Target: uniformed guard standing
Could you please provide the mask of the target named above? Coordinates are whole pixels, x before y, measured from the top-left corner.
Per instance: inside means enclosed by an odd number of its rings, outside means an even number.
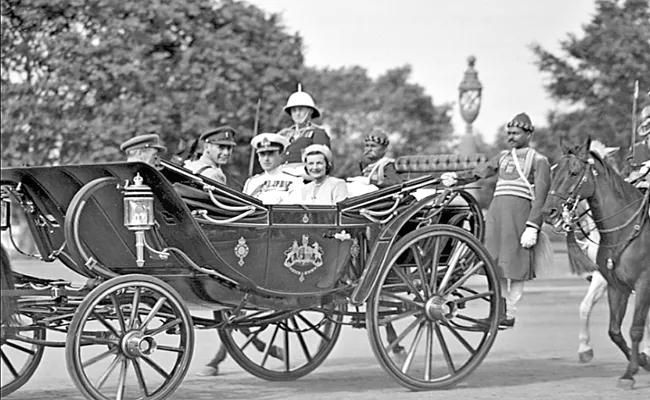
[[[251,145],[256,153],[261,166],[264,172],[248,179],[244,186],[243,192],[261,200],[266,204],[278,204],[284,202],[287,198],[290,189],[303,185],[303,179],[299,176],[293,175],[285,171],[281,167],[283,160],[283,152],[289,145],[289,140],[279,134],[271,133],[262,133],[254,137],[251,141]]]
[[[227,179],[222,169],[223,166],[228,163],[230,157],[236,144],[234,140],[237,133],[235,129],[229,126],[222,126],[204,133],[200,136],[199,140],[204,142],[204,148],[203,153],[198,160],[185,162],[184,166],[195,174],[204,176],[222,184],[226,184]]]
[[[140,161],[151,165],[155,167],[159,167],[160,161],[160,152],[166,152],[166,148],[157,134],[146,134],[131,138],[120,145],[120,149],[126,153],[128,162],[133,162]]]
[[[279,134],[287,139],[290,143],[283,156],[284,169],[290,173],[303,176],[303,178],[307,178],[304,172],[302,160],[302,150],[308,146],[314,144],[323,144],[330,148],[330,138],[324,128],[313,123],[312,119],[318,118],[321,114],[314,102],[312,98],[307,92],[303,92],[301,86],[298,84],[298,91],[293,93],[289,98],[286,105],[283,109],[292,119],[294,123],[293,125],[280,131]]]
[[[500,317],[500,326],[514,327],[516,312],[516,305],[522,296],[525,282],[535,278],[535,251],[543,222],[542,211],[550,186],[550,168],[548,160],[544,155],[529,147],[534,127],[528,115],[520,112],[507,125],[507,135],[511,150],[503,152],[484,165],[471,171],[459,172],[447,172],[441,175],[442,183],[446,186],[452,186],[458,182],[467,183],[497,175],[497,185],[486,218],[485,246],[496,263],[502,283],[502,294],[506,301],[506,313]]]

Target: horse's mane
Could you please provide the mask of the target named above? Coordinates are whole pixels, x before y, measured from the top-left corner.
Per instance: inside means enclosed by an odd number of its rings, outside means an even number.
[[[589,151],[590,155],[604,168],[608,181],[612,183],[612,190],[619,194],[631,202],[638,199],[641,195],[640,191],[631,184],[625,181],[613,167],[607,163],[608,162],[595,151]]]

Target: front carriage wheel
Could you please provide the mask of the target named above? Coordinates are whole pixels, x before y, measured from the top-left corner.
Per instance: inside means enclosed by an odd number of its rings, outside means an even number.
[[[285,381],[294,380],[304,376],[311,372],[323,363],[334,347],[340,334],[343,315],[347,305],[337,305],[333,311],[325,308],[295,312],[289,311],[250,311],[233,319],[233,326],[219,330],[219,335],[229,354],[246,371],[262,379],[273,381]],[[225,312],[224,318],[230,317],[230,312]]]
[[[31,340],[44,341],[46,338],[46,328],[34,325],[33,320],[25,315],[18,314],[16,320],[11,325],[3,322],[1,326],[1,351],[0,349],[1,362],[0,366],[2,373],[1,377],[2,385],[0,391],[0,397],[4,398],[24,385],[32,377],[41,361],[44,353],[45,346],[38,344],[30,343]]]
[[[460,228],[446,225],[432,225],[409,233],[399,240],[390,251],[385,269],[367,303],[367,326],[372,349],[384,370],[402,385],[412,390],[433,390],[451,387],[463,380],[478,367],[488,353],[496,338],[501,295],[497,272],[493,262],[486,250],[472,234]],[[382,330],[390,333],[390,337],[383,335]]]
[[[79,306],[71,323],[66,342],[66,360],[68,370],[76,386],[86,398],[99,400],[136,398],[158,400],[167,398],[179,387],[188,370],[194,349],[194,331],[191,317],[183,301],[173,288],[159,279],[144,275],[128,275],[111,279],[103,283],[90,292]]]

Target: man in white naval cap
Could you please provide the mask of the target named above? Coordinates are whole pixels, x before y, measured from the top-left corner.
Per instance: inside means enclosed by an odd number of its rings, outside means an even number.
[[[289,145],[289,140],[281,135],[273,133],[262,133],[254,137],[251,141],[251,145],[257,154],[259,162],[264,172],[248,179],[245,184],[243,192],[259,199],[266,204],[277,204],[286,200],[290,189],[303,185],[303,180],[300,176],[296,176],[289,173],[280,168],[283,162],[283,153]]]

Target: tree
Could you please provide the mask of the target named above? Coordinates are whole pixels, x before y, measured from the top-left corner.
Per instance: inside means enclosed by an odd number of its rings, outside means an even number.
[[[155,0],[132,2],[116,0],[33,0],[29,2],[2,0],[1,34],[2,130],[3,164],[43,163],[55,137],[62,136],[61,161],[65,163],[107,161],[121,158],[118,148],[119,143],[137,134],[156,131],[173,151],[180,138],[193,139],[207,129],[222,124],[230,124],[240,131],[239,140],[247,145],[252,134],[257,100],[261,99],[260,126],[262,130],[278,130],[282,124],[281,105],[294,88],[303,65],[302,40],[298,35],[288,35],[277,14],[268,15],[256,7],[233,0],[200,0],[189,2],[182,0]],[[238,146],[233,162],[246,166],[250,147]],[[26,161],[23,156],[31,152],[32,158]],[[244,171],[235,171],[236,176],[242,176]]]
[[[323,112],[323,122],[328,127],[332,142],[332,150],[339,163],[335,164],[334,175],[345,176],[358,174],[358,162],[362,160],[363,141],[361,137],[375,129],[381,129],[387,132],[391,139],[390,153],[394,156],[413,154],[428,154],[441,153],[441,145],[449,139],[453,131],[450,114],[451,104],[435,106],[432,99],[421,86],[410,82],[411,66],[406,66],[390,70],[374,80],[370,78],[364,68],[357,66],[334,69],[308,69],[304,75],[305,90],[313,94]]]
[[[644,93],[650,90],[650,6],[648,0],[597,0],[596,12],[591,21],[582,27],[584,31],[581,37],[571,34],[561,42],[562,55],[555,55],[536,44],[532,46],[539,70],[548,78],[545,87],[551,97],[567,106],[564,111],[555,111],[549,114],[548,142],[539,145],[548,145],[548,151],[558,152],[557,147],[552,143],[559,143],[558,139],[583,140],[588,134],[610,146],[620,146],[625,149],[629,146],[632,127],[631,108],[634,81],[638,79]],[[642,96],[641,103],[650,101]]]

